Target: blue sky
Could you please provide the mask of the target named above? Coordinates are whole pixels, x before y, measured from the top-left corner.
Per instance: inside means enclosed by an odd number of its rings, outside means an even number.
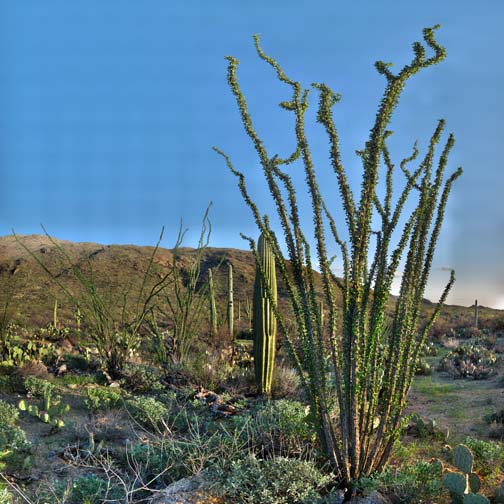
[[[251,35],[259,32],[264,49],[281,63],[288,74],[308,87],[313,81],[324,82],[344,96],[335,109],[344,161],[352,183],[359,185],[360,165],[353,152],[364,145],[385,83],[372,66],[376,59],[395,62],[395,69],[410,61],[412,41],[421,39],[421,28],[441,23],[437,38],[449,51],[446,61],[415,76],[407,86],[391,126],[395,132],[390,146],[396,162],[408,155],[415,138],[423,149],[439,118],[444,117],[458,140],[450,158],[450,167],[464,166],[464,176],[457,182],[450,201],[427,296],[435,300],[448,276],[444,268],[455,267],[458,280],[449,302],[470,305],[476,297],[481,304],[504,308],[504,212],[501,200],[504,178],[499,155],[504,127],[503,93],[504,3],[499,0],[394,1],[284,0],[275,1],[199,0],[72,0],[0,0],[0,235],[40,233],[42,222],[53,236],[78,242],[154,244],[163,225],[167,226],[163,246],[174,244],[180,218],[190,230],[185,244],[195,245],[201,218],[211,200],[212,246],[246,248],[238,233],[256,234],[253,221],[237,190],[234,178],[210,147],[215,144],[230,154],[238,167],[247,173],[252,193],[266,211],[270,209],[256,157],[242,127],[232,95],[226,86],[226,54],[240,58],[239,76],[257,127],[272,152],[285,153],[294,145],[290,117],[276,105],[288,97],[288,90],[277,82],[273,73],[255,55]],[[317,96],[313,93],[308,132],[327,200],[338,193],[334,178],[327,176],[327,142],[322,129],[313,122]],[[338,205],[333,212],[344,225]]]

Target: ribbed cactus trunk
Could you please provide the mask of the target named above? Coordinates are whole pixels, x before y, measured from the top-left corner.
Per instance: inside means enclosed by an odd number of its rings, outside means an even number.
[[[234,334],[234,312],[233,289],[233,268],[231,263],[228,263],[228,297],[227,314],[227,318],[229,335],[232,341],[233,340]]]
[[[277,288],[274,253],[262,233],[258,242],[258,253],[260,260],[262,272],[257,267],[254,287],[253,310],[254,352],[255,375],[258,389],[261,394],[270,395],[272,386],[276,345],[276,319],[267,293],[269,289],[275,305],[277,301]]]
[[[59,300],[55,299],[53,313],[53,322],[54,328],[57,328],[58,326],[58,301]]]
[[[208,269],[208,274],[209,299],[210,315],[210,322],[212,334],[214,336],[216,336],[218,331],[217,308],[216,307],[215,292],[213,278],[213,274],[212,269]]]
[[[476,328],[478,328],[478,302],[476,298],[474,308],[474,317],[473,326]]]

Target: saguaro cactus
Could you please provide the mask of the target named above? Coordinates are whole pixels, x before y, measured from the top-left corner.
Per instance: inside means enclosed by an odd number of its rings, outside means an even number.
[[[233,289],[233,268],[231,263],[228,263],[228,299],[227,318],[229,334],[232,341],[233,340],[234,334],[234,312]]]
[[[473,324],[475,328],[478,328],[478,302],[476,298],[474,306],[474,319]]]
[[[210,311],[210,323],[213,336],[217,335],[218,329],[217,316],[217,312],[215,296],[215,292],[213,280],[213,274],[212,269],[208,269],[208,274],[209,299]]]
[[[277,290],[275,264],[275,256],[266,238],[261,233],[257,250],[261,265],[256,270],[253,303],[254,358],[256,382],[260,393],[269,395],[271,391],[274,367],[276,336],[276,321],[271,300],[276,304],[277,300]],[[268,289],[271,297],[268,296]]]
[[[53,313],[53,322],[54,328],[57,328],[58,326],[58,301],[59,300],[55,299]]]

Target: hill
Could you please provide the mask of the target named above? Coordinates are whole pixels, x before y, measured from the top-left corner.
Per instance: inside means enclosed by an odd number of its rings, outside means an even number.
[[[121,308],[119,302],[127,291],[133,300],[154,249],[148,246],[124,245],[105,245],[94,243],[76,243],[47,237],[43,235],[18,236],[18,240],[31,251],[72,294],[78,296],[82,288],[69,269],[68,262],[63,261],[58,247],[65,251],[72,263],[93,276],[96,285],[102,294],[112,300],[117,300],[117,310]],[[58,317],[61,322],[71,326],[75,325],[75,313],[73,305],[64,295],[62,291],[37,262],[20,244],[13,235],[0,237],[0,280],[3,287],[0,291],[0,310],[4,308],[9,298],[8,314],[10,318],[27,327],[41,327],[52,321],[54,302],[58,298]],[[250,251],[208,247],[204,253],[201,268],[201,278],[206,279],[208,269],[220,266],[215,277],[217,300],[220,314],[225,315],[227,262],[233,265],[234,281],[235,319],[240,318],[238,328],[247,326],[247,306],[251,302],[255,272],[254,259]],[[443,310],[442,319],[451,326],[471,321],[472,307],[447,306]],[[167,271],[173,261],[173,250],[159,248],[154,259],[156,276],[150,279],[152,283]],[[197,251],[190,248],[179,249],[182,272]],[[480,320],[502,316],[502,311],[480,307]],[[282,309],[289,309],[285,289],[280,282],[279,287],[280,305]],[[433,310],[434,304],[425,299],[423,310],[426,315]],[[394,299],[391,295],[388,311],[393,309]]]

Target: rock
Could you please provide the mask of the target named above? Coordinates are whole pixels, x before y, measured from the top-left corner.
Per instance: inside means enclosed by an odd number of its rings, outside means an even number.
[[[218,503],[222,501],[211,495],[208,491],[210,484],[201,474],[192,477],[184,478],[173,483],[163,490],[156,494],[154,498],[149,501],[150,504],[193,504]]]
[[[374,491],[367,496],[363,497],[357,497],[350,500],[348,504],[391,504],[391,502],[386,496],[381,495],[378,491]]]

